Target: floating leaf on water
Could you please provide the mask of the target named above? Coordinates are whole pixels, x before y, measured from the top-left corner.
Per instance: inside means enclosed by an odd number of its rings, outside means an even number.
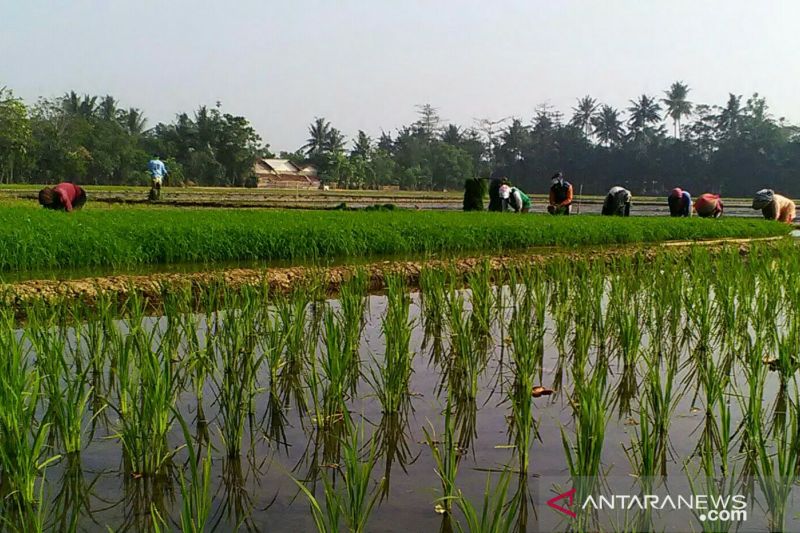
[[[625,424],[626,425],[628,426],[639,425],[639,423],[638,421],[630,417],[626,419]]]
[[[556,392],[552,389],[547,388],[542,386],[534,386],[531,391],[531,395],[536,398],[543,396],[548,396]]]

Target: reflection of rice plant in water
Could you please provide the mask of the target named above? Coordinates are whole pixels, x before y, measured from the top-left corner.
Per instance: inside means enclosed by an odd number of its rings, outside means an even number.
[[[784,531],[787,501],[798,476],[798,460],[800,456],[800,416],[798,412],[800,405],[796,392],[787,407],[787,416],[782,419],[782,425],[773,427],[773,439],[768,439],[763,402],[764,385],[766,380],[766,370],[764,365],[754,366],[747,371],[747,398],[742,401],[742,407],[745,412],[744,428],[745,432],[744,443],[748,470],[752,472],[763,497],[768,511],[770,531]]]
[[[172,410],[177,392],[177,381],[173,364],[168,355],[159,348],[154,348],[156,329],[146,330],[144,323],[144,303],[135,299],[129,303],[129,331],[117,355],[117,412],[121,423],[117,435],[123,446],[126,469],[135,476],[151,476],[162,474],[173,452],[169,448],[167,437],[172,426]]]
[[[320,532],[331,533],[339,531],[339,523],[343,520],[348,531],[355,533],[367,531],[367,523],[373,509],[377,503],[382,489],[383,479],[375,486],[372,477],[372,472],[376,463],[376,444],[373,438],[369,441],[367,459],[362,459],[360,451],[364,443],[364,429],[355,427],[347,414],[344,421],[348,428],[349,438],[342,442],[341,473],[344,490],[337,489],[327,472],[323,472],[323,489],[326,503],[322,506],[310,489],[299,481],[294,480],[300,490],[309,501],[315,525]]]
[[[481,533],[507,533],[516,530],[517,522],[516,518],[519,512],[520,501],[515,498],[507,502],[506,498],[510,477],[510,470],[504,470],[500,475],[498,482],[495,486],[491,486],[491,475],[488,475],[481,508],[476,508],[463,494],[460,489],[453,499],[463,516],[464,525],[456,520],[456,528],[458,532]],[[523,501],[523,505],[528,503]]]
[[[534,386],[537,373],[541,369],[543,357],[542,340],[544,336],[544,326],[536,320],[532,320],[533,311],[529,306],[534,304],[530,299],[527,304],[523,304],[515,310],[510,323],[510,333],[513,349],[512,353],[514,373],[514,381],[508,392],[512,410],[510,429],[519,459],[519,469],[523,474],[528,471],[532,432],[536,426],[533,410],[532,390]]]
[[[0,407],[0,463],[4,493],[0,505],[1,514],[9,519],[16,515],[25,529],[37,515],[36,506],[44,503],[39,501],[36,486],[38,476],[48,464],[58,459],[56,455],[49,456],[47,443],[50,425],[37,419],[37,411],[42,378],[39,370],[32,365],[20,342],[16,339],[14,331],[14,318],[12,313],[4,312],[0,314],[0,350],[4,356],[0,360]]]
[[[410,350],[410,344],[412,325],[409,318],[410,300],[402,277],[389,275],[386,280],[387,288],[387,310],[382,322],[382,331],[385,344],[384,358],[375,361],[378,371],[371,370],[373,388],[385,414],[397,413],[408,409],[410,400],[408,386],[412,371],[412,363],[413,355]]]
[[[175,413],[181,427],[188,455],[188,462],[190,475],[187,482],[182,471],[179,474],[179,479],[181,498],[182,503],[180,513],[180,524],[182,532],[200,533],[204,531],[210,514],[212,501],[211,496],[211,447],[207,448],[205,456],[200,458],[194,444],[188,426],[181,416],[176,411]]]
[[[243,300],[239,302],[240,309],[229,309],[225,313],[219,334],[220,365],[215,380],[218,392],[217,399],[221,421],[220,432],[228,457],[236,457],[240,454],[246,422],[250,421],[251,435],[254,419],[254,397],[261,391],[257,384],[258,371],[265,358],[264,353],[257,353],[256,333],[255,329],[256,319],[256,304],[254,300]]]
[[[574,371],[574,390],[570,401],[572,405],[575,428],[574,433],[574,441],[569,438],[566,431],[562,428],[562,441],[568,469],[575,489],[577,501],[584,501],[585,497],[593,492],[600,482],[602,455],[610,399],[607,386],[607,367],[599,363],[589,375],[583,369]],[[584,519],[585,515],[579,514],[579,522]]]
[[[429,421],[430,429],[423,427],[426,443],[430,449],[435,463],[436,473],[441,483],[442,493],[440,500],[446,512],[449,512],[452,507],[452,501],[456,494],[456,481],[461,455],[455,440],[455,423],[451,412],[453,408],[449,398],[444,410],[444,433],[438,436],[433,425]]]

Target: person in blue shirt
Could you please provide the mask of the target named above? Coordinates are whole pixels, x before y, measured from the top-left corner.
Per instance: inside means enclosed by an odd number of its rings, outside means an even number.
[[[668,198],[668,203],[671,217],[691,217],[692,201],[691,196],[688,191],[683,190],[680,188],[674,188],[671,192]]]
[[[154,155],[153,159],[148,162],[148,170],[151,176],[151,189],[149,199],[152,201],[160,199],[160,192],[163,179],[168,173],[166,166],[160,159],[158,155]]]

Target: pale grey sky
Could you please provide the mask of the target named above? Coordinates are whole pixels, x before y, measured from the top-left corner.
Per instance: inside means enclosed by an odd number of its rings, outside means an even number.
[[[352,139],[360,127],[376,138],[382,129],[390,131],[415,119],[415,104],[430,103],[439,108],[443,118],[469,127],[477,117],[499,118],[513,114],[529,121],[537,104],[547,102],[568,115],[577,98],[587,93],[616,107],[627,107],[628,100],[642,93],[661,95],[677,79],[691,85],[691,101],[723,104],[729,91],[746,95],[756,91],[767,97],[773,115],[800,122],[800,30],[800,1],[731,0],[487,1],[291,0],[281,1],[231,0],[214,2],[202,0],[0,0],[0,82],[31,103],[39,96],[57,96],[71,89],[84,93],[115,95],[123,105],[143,108],[152,127],[158,121],[171,121],[175,113],[220,100],[225,111],[247,116],[273,150],[293,150],[305,142],[308,123],[322,115]]]

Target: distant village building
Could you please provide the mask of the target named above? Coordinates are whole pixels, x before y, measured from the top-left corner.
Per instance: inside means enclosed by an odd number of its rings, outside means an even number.
[[[319,189],[320,181],[315,167],[309,164],[303,165],[295,164],[285,159],[259,159],[255,162],[253,171],[257,179],[257,188]]]

